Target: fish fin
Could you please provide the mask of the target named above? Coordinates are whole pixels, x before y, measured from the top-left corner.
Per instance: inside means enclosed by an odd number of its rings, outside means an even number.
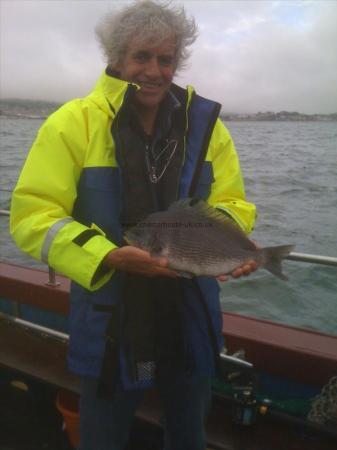
[[[255,251],[256,247],[254,243],[250,240],[244,232],[235,221],[235,220],[220,209],[215,208],[202,200],[192,206],[191,210],[197,214],[201,215],[207,219],[216,222],[219,226],[223,227],[224,231],[228,236],[229,232],[232,240],[236,240],[241,243],[242,247],[246,250],[250,250]]]
[[[233,237],[240,240],[244,239],[245,243],[245,249],[250,250],[255,250],[256,248],[254,244],[248,239],[246,235],[236,222],[228,215],[223,211],[212,206],[203,200],[198,198],[185,198],[172,203],[169,208],[170,211],[188,211],[196,216],[196,220],[200,220],[201,222],[204,220],[214,221],[223,226],[226,227],[226,232],[230,231]]]
[[[288,278],[282,271],[282,264],[281,266],[282,259],[289,255],[290,252],[294,249],[295,245],[281,245],[283,246],[267,247],[262,249],[265,259],[263,266],[264,268],[273,274],[277,277],[287,282]]]

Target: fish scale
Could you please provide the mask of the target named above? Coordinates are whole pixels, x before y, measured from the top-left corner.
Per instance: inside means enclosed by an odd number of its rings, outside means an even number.
[[[230,273],[252,259],[276,276],[283,280],[288,279],[282,272],[281,262],[293,249],[294,245],[284,245],[272,247],[258,248],[254,245],[232,219],[222,212],[214,208],[203,201],[194,202],[191,198],[172,203],[168,210],[151,214],[143,221],[128,230],[125,235],[125,240],[130,244],[147,251],[153,256],[166,257],[169,263],[169,267],[180,272],[188,273],[192,276],[217,276]]]

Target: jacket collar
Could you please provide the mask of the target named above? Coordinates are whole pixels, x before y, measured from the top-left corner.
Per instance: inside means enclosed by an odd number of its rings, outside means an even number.
[[[114,117],[122,105],[125,94],[128,88],[131,89],[138,90],[139,86],[138,85],[121,80],[107,73],[106,69],[101,75],[96,84],[91,94],[89,94],[88,98],[93,101],[96,105],[108,115]]]
[[[108,67],[101,75],[96,84],[94,89],[88,97],[91,100],[102,110],[109,116],[114,117],[122,106],[125,94],[128,89],[138,90],[141,87],[136,84],[127,82],[118,78],[114,77]],[[176,90],[186,91],[185,90],[173,84],[172,87],[172,97],[174,98],[175,106],[179,106],[179,100],[177,100]],[[194,91],[193,86],[187,86],[187,105],[188,107]]]

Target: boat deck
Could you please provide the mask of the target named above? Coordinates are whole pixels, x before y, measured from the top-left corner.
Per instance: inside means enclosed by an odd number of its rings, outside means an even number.
[[[255,425],[246,427],[242,426],[237,426],[232,423],[229,409],[215,400],[207,421],[208,448],[216,450],[337,450],[337,442],[331,439],[320,437],[312,433],[307,432],[302,429],[283,424],[279,424],[266,419],[260,421]],[[161,415],[159,405],[154,397],[148,396],[142,406],[139,417],[149,423],[154,425],[158,425]]]
[[[67,342],[30,329],[0,316],[0,450],[71,450],[62,428],[62,420],[55,408],[55,395],[59,388],[79,394],[79,379],[66,370]],[[226,345],[230,353],[244,347],[248,361],[253,363],[256,370],[286,377],[290,374],[295,381],[322,386],[336,373],[337,361],[337,337],[325,335],[227,313],[223,315]],[[213,406],[207,421],[208,447],[215,450],[337,450],[336,439],[320,436],[297,425],[273,421],[261,415],[259,422],[252,427],[240,428],[232,424],[229,407],[215,397]],[[64,316],[68,315],[69,303],[69,280],[58,276],[59,286],[53,287],[46,285],[47,275],[45,271],[25,268],[0,262],[1,298],[22,305],[44,310]],[[138,411],[134,430],[127,450],[162,450],[162,416],[156,396],[150,391]],[[29,388],[26,392],[13,387],[9,381],[14,379],[25,381]],[[11,374],[9,380],[4,377],[5,373]],[[27,409],[31,404],[32,410]]]
[[[28,393],[10,387],[5,391],[4,387],[0,388],[1,399],[0,410],[0,450],[73,450],[62,427],[62,420],[53,407],[56,391],[50,387],[42,386],[43,400],[31,407],[32,402]],[[208,444],[208,449],[221,450],[337,450],[337,442],[306,433],[299,428],[295,428],[268,422],[262,422],[247,428],[235,428],[231,422],[230,418],[225,414],[221,405],[214,405],[207,426],[209,439]],[[160,424],[160,410],[151,398],[147,398],[141,408],[134,425],[129,444],[126,450],[162,450],[162,430]],[[36,406],[40,406],[40,411]]]
[[[39,384],[45,392],[45,398],[43,404],[43,415],[46,409],[45,399],[51,398],[49,409],[58,415],[53,407],[56,390],[60,387],[76,393],[80,392],[78,378],[66,371],[65,357],[67,348],[67,343],[46,337],[42,340],[40,334],[16,325],[0,318],[0,345],[1,351],[0,362],[4,370],[15,370],[18,380],[23,373],[25,378]],[[251,427],[238,427],[233,425],[230,418],[230,412],[227,406],[215,400],[207,422],[208,442],[208,448],[217,450],[337,450],[337,442],[329,438],[325,438],[306,432],[302,429],[284,424],[274,423],[266,419]],[[60,417],[54,417],[49,426],[54,432],[54,441],[59,443],[57,449],[52,442],[43,447],[34,446],[35,435],[30,428],[26,430],[25,443],[26,447],[22,447],[20,443],[24,433],[18,435],[15,423],[18,419],[14,412],[10,417],[9,424],[4,424],[6,416],[15,403],[6,406],[6,395],[2,395],[1,409],[7,408],[7,413],[0,412],[0,446],[1,450],[37,450],[41,448],[53,450],[67,450],[71,448],[61,431]],[[156,395],[150,391],[137,413],[137,421],[128,450],[161,450],[162,434],[161,430],[162,418]],[[29,446],[29,438],[33,443]],[[16,406],[22,413],[22,408]]]

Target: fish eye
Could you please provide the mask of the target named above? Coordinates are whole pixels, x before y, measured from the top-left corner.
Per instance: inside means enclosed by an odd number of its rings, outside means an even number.
[[[151,249],[151,253],[155,253],[156,254],[160,253],[163,249],[163,246],[157,236],[153,236],[152,239],[151,246],[150,244]]]
[[[160,253],[163,249],[162,245],[157,242],[155,242],[151,247],[151,251],[154,253]]]

